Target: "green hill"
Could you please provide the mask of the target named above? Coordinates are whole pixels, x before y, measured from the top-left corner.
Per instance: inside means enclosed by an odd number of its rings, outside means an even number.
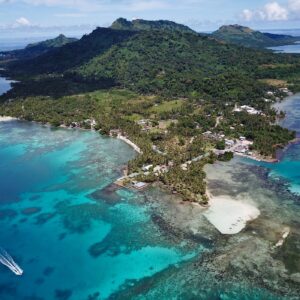
[[[69,38],[61,34],[55,38],[40,42],[32,44],[27,45],[24,49],[5,52],[3,54],[6,58],[21,59],[27,59],[39,56],[46,53],[47,52],[56,48],[58,48],[70,43],[77,41],[77,39],[75,38]]]
[[[28,61],[19,60],[8,65],[8,75],[18,79],[43,78],[44,82],[53,84],[53,78],[57,77],[60,82],[67,79],[80,84],[87,83],[99,84],[99,87],[110,85],[121,86],[143,94],[157,94],[170,97],[204,97],[211,100],[220,100],[246,102],[263,96],[265,86],[257,79],[264,78],[272,78],[274,69],[261,69],[261,65],[274,65],[278,64],[290,66],[279,71],[285,74],[293,74],[299,65],[299,61],[293,55],[278,55],[264,51],[256,50],[222,42],[208,36],[202,36],[194,33],[165,29],[133,30],[106,28],[98,28],[90,34],[84,36],[81,40],[71,43]],[[120,19],[113,23],[117,23],[120,23]],[[40,84],[37,89],[40,93]],[[50,81],[44,79],[50,77]],[[32,85],[28,90],[32,91]]]
[[[261,33],[263,32],[253,30],[250,28],[238,25],[230,25],[226,26],[222,26],[216,31],[211,34],[217,39],[231,43],[233,43],[248,47],[254,47],[258,48],[263,47],[269,47],[282,45],[291,44],[299,40],[300,40],[300,37],[295,37],[287,35],[281,35],[266,33]]]
[[[180,24],[170,21],[166,20],[150,21],[146,20],[138,19],[131,21],[129,21],[123,18],[119,18],[114,22],[113,23],[110,28],[114,29],[123,30],[133,30],[137,31],[144,30],[174,30],[182,32],[197,33],[185,25]]]
[[[79,66],[87,62],[94,57],[104,52],[114,45],[119,43],[127,39],[135,34],[135,31],[117,30],[106,28],[97,28],[92,33],[83,36],[80,40],[55,49],[49,53],[44,54],[34,58],[31,64],[24,64],[22,60],[12,63],[9,67],[11,71],[18,73],[25,73],[36,74],[58,72],[63,72],[71,68]]]

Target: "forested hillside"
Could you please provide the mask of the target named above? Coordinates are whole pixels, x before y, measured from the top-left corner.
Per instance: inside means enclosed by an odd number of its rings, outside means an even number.
[[[220,27],[217,31],[212,33],[212,36],[218,39],[223,41],[240,45],[248,47],[259,48],[269,47],[282,45],[291,44],[295,43],[296,41],[300,41],[300,37],[295,37],[288,35],[265,33],[251,29],[251,28],[238,25],[228,25]]]
[[[26,62],[20,60],[7,65],[8,73],[21,78],[30,76],[47,83],[46,77],[51,76],[51,81],[56,77],[82,83],[93,83],[101,87],[103,82],[117,86],[121,86],[145,94],[158,94],[169,97],[203,97],[208,100],[237,101],[242,103],[262,97],[267,87],[263,82],[258,80],[266,77],[277,66],[285,66],[284,73],[279,70],[276,74],[286,80],[290,78],[294,80],[293,76],[297,71],[299,64],[299,59],[292,55],[277,55],[269,52],[246,48],[221,42],[206,36],[201,36],[192,32],[185,32],[177,29],[181,25],[174,25],[173,29],[169,30],[164,27],[160,30],[125,30],[126,26],[122,29],[98,28],[90,34],[77,41]],[[151,23],[155,28],[159,28],[160,21]],[[273,69],[267,69],[260,66],[273,65]],[[114,24],[121,23],[126,21],[117,20]],[[174,24],[170,22],[168,26]]]
[[[31,59],[2,62],[2,73],[20,81],[13,84],[13,89],[1,97],[0,114],[18,117],[27,120],[33,120],[58,126],[75,127],[98,130],[103,134],[122,134],[138,145],[141,150],[140,154],[128,164],[128,173],[139,173],[137,180],[149,182],[160,181],[173,191],[181,194],[185,200],[198,201],[203,203],[207,201],[203,167],[207,163],[213,163],[216,159],[225,160],[232,158],[232,148],[226,146],[225,141],[241,146],[240,140],[248,139],[248,148],[244,150],[261,158],[274,158],[277,149],[285,146],[296,134],[274,124],[276,120],[276,112],[272,109],[271,104],[283,98],[292,91],[300,91],[300,59],[299,55],[275,54],[269,51],[250,48],[221,41],[213,37],[200,35],[174,22],[160,21],[154,22],[140,20],[129,22],[120,18],[109,28],[98,28],[78,41],[73,42]],[[153,165],[153,171],[143,173],[144,165]],[[155,173],[154,170],[165,170],[161,173]]]

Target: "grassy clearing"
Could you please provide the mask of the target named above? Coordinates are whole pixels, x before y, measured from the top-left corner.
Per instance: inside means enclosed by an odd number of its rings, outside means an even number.
[[[151,113],[159,113],[170,112],[174,110],[180,109],[184,103],[184,100],[172,100],[174,101],[170,101],[164,102],[155,106],[151,107],[150,110]]]
[[[288,86],[288,82],[286,80],[272,79],[262,79],[260,80],[263,84],[264,83],[271,86],[280,88],[281,87],[286,87]]]

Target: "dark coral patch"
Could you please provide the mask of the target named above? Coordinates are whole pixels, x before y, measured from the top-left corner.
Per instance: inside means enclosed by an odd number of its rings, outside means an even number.
[[[44,283],[44,279],[42,278],[38,278],[35,282],[35,284],[40,285],[42,285]]]
[[[117,245],[108,244],[107,242],[99,242],[97,243],[96,243],[91,246],[90,247],[88,251],[91,256],[96,258],[97,257],[104,254],[111,256],[116,256],[120,254],[121,252],[120,247]]]
[[[57,290],[56,289],[55,294],[56,299],[62,300],[66,300],[70,299],[71,295],[72,295],[72,291],[70,290]]]
[[[53,267],[48,267],[44,269],[43,274],[46,276],[48,276],[53,273],[54,269]]]
[[[87,300],[100,300],[100,294],[101,293],[97,292],[93,294],[88,296]]]
[[[5,210],[0,210],[0,220],[5,219],[12,219],[16,217],[17,216],[17,212],[15,210],[9,209],[3,209]]]
[[[59,240],[63,240],[67,235],[67,233],[61,233],[58,237]]]
[[[114,184],[111,184],[100,190],[96,190],[96,191],[89,195],[91,199],[101,202],[104,202],[110,205],[113,205],[119,203],[121,200],[121,198],[116,192],[120,187]]]
[[[36,216],[36,224],[39,225],[45,224],[47,222],[55,216],[55,214],[53,213],[42,213]]]
[[[8,295],[12,296],[16,295],[17,288],[15,284],[11,283],[7,283],[9,284],[1,284],[0,287],[0,299],[6,299],[4,298]]]
[[[62,207],[61,205],[58,209],[58,213],[62,214],[62,219],[64,226],[69,232],[73,233],[77,233],[81,234],[87,232],[90,228],[94,219],[100,219],[103,213],[103,209],[99,206],[95,204],[91,204],[82,204],[81,205]]]
[[[41,211],[41,208],[37,207],[30,207],[22,210],[22,214],[27,215],[32,215],[37,213]]]

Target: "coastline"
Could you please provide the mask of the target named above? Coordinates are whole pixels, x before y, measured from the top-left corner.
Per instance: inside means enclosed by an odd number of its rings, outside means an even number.
[[[5,122],[18,120],[20,119],[8,116],[0,116],[0,122]]]
[[[137,153],[142,154],[142,152],[140,148],[134,143],[126,137],[120,134],[118,134],[116,138],[121,140],[133,148]]]

